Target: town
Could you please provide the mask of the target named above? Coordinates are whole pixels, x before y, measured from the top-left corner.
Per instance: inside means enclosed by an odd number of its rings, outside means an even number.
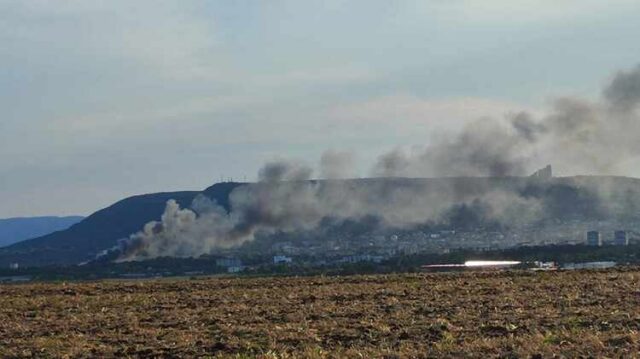
[[[591,247],[612,246],[626,246],[640,243],[637,230],[630,223],[602,222],[586,223],[576,221],[572,223],[559,223],[555,225],[542,227],[526,226],[516,231],[500,232],[479,228],[471,231],[450,229],[431,230],[399,231],[389,234],[351,234],[340,233],[329,240],[312,233],[306,233],[294,235],[265,236],[238,248],[223,250],[212,255],[220,257],[216,264],[227,269],[231,273],[241,272],[244,267],[240,258],[257,254],[269,254],[273,265],[294,263],[317,266],[338,266],[342,264],[369,262],[379,264],[392,258],[419,255],[447,255],[453,252],[467,251],[478,252],[497,252],[511,249],[552,246],[575,246],[582,245]],[[583,227],[603,229],[584,231]],[[633,229],[621,230],[622,225]]]

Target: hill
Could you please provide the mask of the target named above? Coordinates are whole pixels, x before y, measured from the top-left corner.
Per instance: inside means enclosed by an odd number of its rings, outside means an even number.
[[[43,217],[28,217],[0,219],[0,247],[7,246],[25,240],[38,237],[57,231],[64,230],[81,221],[85,217],[77,216],[67,216],[63,217],[49,216]]]
[[[25,241],[0,249],[0,266],[6,266],[12,263],[18,263],[22,266],[38,266],[56,264],[62,265],[79,263],[93,257],[102,250],[112,247],[117,241],[140,229],[143,224],[159,217],[163,210],[166,201],[173,198],[182,204],[188,205],[197,192],[172,192],[143,195],[131,197],[120,201],[111,206],[96,212],[68,229]]]
[[[455,200],[464,201],[479,195],[486,194],[490,196],[497,191],[513,193],[520,198],[532,198],[541,205],[543,215],[540,219],[558,226],[567,221],[636,221],[640,218],[640,179],[621,177],[580,176],[545,179],[518,177],[483,178],[435,178],[431,179],[383,178],[325,181],[320,184],[341,184],[351,188],[363,188],[372,193],[379,193],[378,204],[393,200],[394,193],[406,188],[421,188],[417,193],[424,193],[427,197],[434,193],[450,192],[455,194]],[[148,222],[159,219],[168,200],[173,198],[183,207],[188,207],[197,194],[204,194],[229,210],[229,194],[242,183],[218,183],[200,192],[195,191],[148,194],[125,199],[95,213],[66,230],[57,232],[22,242],[0,249],[0,267],[16,262],[23,266],[61,265],[74,264],[95,258],[96,254],[117,244],[118,240],[138,231]],[[483,224],[483,206],[473,203],[452,207],[447,218],[451,227],[477,227]],[[426,199],[417,204],[432,205]]]
[[[204,192],[194,191],[169,192],[140,195],[127,198],[94,213],[67,229],[14,244],[4,248],[0,248],[0,267],[5,267],[13,263],[18,263],[22,266],[67,265],[80,263],[94,258],[99,253],[116,245],[118,241],[138,231],[148,222],[159,219],[168,200],[175,199],[182,207],[188,207],[197,194],[203,193],[221,205],[228,209],[228,194],[240,183],[220,183],[207,188]]]

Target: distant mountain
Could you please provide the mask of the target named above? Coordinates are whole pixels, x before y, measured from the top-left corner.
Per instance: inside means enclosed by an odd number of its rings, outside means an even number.
[[[67,229],[72,225],[81,221],[85,217],[77,216],[67,216],[63,217],[47,216],[42,217],[27,217],[0,219],[0,248],[9,245],[25,240],[38,237],[58,231]]]
[[[379,190],[382,200],[393,188],[417,186],[425,189],[426,193],[438,193],[453,189],[460,198],[494,193],[500,189],[519,194],[523,198],[533,198],[542,204],[543,220],[557,222],[574,221],[599,221],[612,219],[640,223],[640,179],[608,176],[586,176],[551,178],[545,175],[533,177],[467,178],[434,178],[430,179],[384,178],[346,180],[351,187],[370,186]],[[174,199],[183,207],[188,207],[198,194],[204,194],[229,210],[229,194],[243,183],[218,183],[202,191],[175,192],[148,194],[127,198],[95,213],[67,229],[0,248],[0,268],[16,262],[23,266],[64,265],[75,264],[92,259],[103,250],[111,248],[120,240],[140,230],[148,221],[159,220],[168,199]],[[482,216],[474,212],[478,209],[472,205],[452,208],[449,223],[454,226],[479,225]]]

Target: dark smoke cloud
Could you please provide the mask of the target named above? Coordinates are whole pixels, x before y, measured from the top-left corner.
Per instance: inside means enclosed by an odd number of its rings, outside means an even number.
[[[536,122],[534,118],[529,114],[525,112],[521,112],[513,116],[511,120],[511,124],[518,135],[519,136],[530,142],[535,142],[542,133],[543,135],[546,131],[546,128],[543,124]]]
[[[471,223],[494,223],[505,226],[516,226],[534,223],[544,218],[546,213],[568,216],[570,209],[564,207],[568,201],[592,212],[589,218],[597,218],[612,209],[602,203],[623,203],[625,198],[640,198],[634,192],[615,197],[611,188],[599,191],[587,181],[582,180],[548,190],[536,179],[522,178],[509,186],[499,180],[507,176],[522,176],[547,163],[552,163],[566,171],[575,173],[606,174],[615,173],[640,155],[640,145],[636,129],[640,121],[636,111],[640,98],[640,67],[631,71],[618,73],[606,89],[602,100],[595,102],[572,98],[560,98],[554,102],[548,114],[539,117],[526,113],[513,114],[501,119],[482,118],[469,124],[456,136],[440,139],[426,146],[394,150],[380,156],[371,173],[385,178],[336,181],[312,181],[312,168],[300,162],[280,161],[266,164],[259,172],[259,183],[237,187],[230,195],[230,212],[203,196],[197,198],[190,209],[180,209],[175,201],[170,201],[160,221],[150,223],[124,243],[121,260],[143,259],[161,256],[197,256],[221,248],[236,246],[253,239],[258,232],[289,232],[318,229],[325,222],[339,223],[371,221],[388,228],[408,228],[426,223],[449,223],[456,226]],[[353,168],[351,155],[333,151],[324,154],[321,160],[321,175],[326,178],[339,178]],[[453,179],[413,179],[397,177],[437,177],[454,175]],[[488,177],[483,180],[464,178],[468,176]],[[548,202],[549,194],[561,200]]]
[[[570,173],[609,174],[624,173],[624,168],[640,155],[640,146],[635,129],[640,123],[640,117],[636,111],[640,102],[640,65],[633,70],[619,72],[604,90],[602,101],[592,101],[568,97],[559,98],[554,101],[548,114],[538,117],[525,112],[507,116],[503,119],[488,118],[475,121],[468,125],[456,136],[435,141],[428,145],[410,150],[396,149],[379,157],[373,171],[375,176],[405,176],[418,177],[449,176],[519,176],[529,173],[545,163],[552,163]]]
[[[619,72],[608,87],[604,91],[604,96],[614,108],[626,111],[635,110],[640,102],[640,65],[628,72],[624,71]]]
[[[389,177],[425,177],[448,176],[502,176],[523,175],[527,172],[524,164],[527,156],[522,146],[522,142],[528,142],[533,134],[524,134],[501,122],[490,118],[482,118],[467,125],[458,136],[440,140],[429,146],[414,149],[408,152],[401,149],[397,149],[381,156],[375,166],[372,172],[374,176]]]
[[[312,168],[308,167],[304,163],[284,160],[267,163],[264,167],[260,169],[258,175],[259,181],[264,182],[296,181],[309,180],[313,172]]]

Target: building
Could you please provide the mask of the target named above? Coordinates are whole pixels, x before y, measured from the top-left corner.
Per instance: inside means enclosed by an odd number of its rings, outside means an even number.
[[[553,177],[553,173],[551,165],[547,165],[547,166],[537,171],[530,176],[532,178],[542,180],[548,180],[552,178]]]
[[[301,251],[300,247],[295,246],[290,242],[278,242],[280,243],[276,243],[271,246],[271,250],[273,253],[277,253],[285,255],[299,255]]]
[[[362,255],[356,255],[346,256],[341,259],[340,262],[347,263],[371,262],[376,263],[380,263],[385,259],[383,256],[364,254],[360,254]]]
[[[20,276],[4,276],[0,277],[0,283],[10,283],[27,282],[31,280],[31,276],[22,275]]]
[[[220,258],[216,259],[216,266],[221,267],[227,268],[236,267],[241,267],[243,266],[241,260],[237,258]]]
[[[292,258],[290,257],[285,256],[281,255],[277,255],[273,257],[273,263],[276,264],[285,264],[292,263]]]
[[[562,265],[562,269],[568,270],[589,269],[605,269],[615,267],[617,263],[612,261],[600,261],[598,262],[573,263],[566,263]]]
[[[600,234],[598,231],[591,231],[587,232],[587,245],[590,246],[602,246],[602,242]]]
[[[535,261],[532,270],[537,271],[553,271],[557,270],[558,267],[556,263],[552,261],[550,262]]]
[[[629,243],[627,235],[627,232],[623,230],[616,230],[614,233],[614,240],[613,244],[619,246],[627,246]]]
[[[240,266],[229,266],[231,267],[227,267],[227,272],[230,273],[238,273],[243,271],[244,269],[244,267]]]

